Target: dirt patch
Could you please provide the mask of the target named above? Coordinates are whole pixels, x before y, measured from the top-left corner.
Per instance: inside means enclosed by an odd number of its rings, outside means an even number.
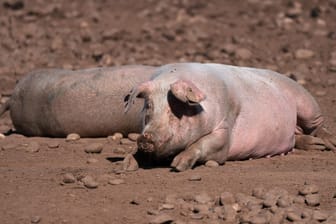
[[[2,104],[10,94],[17,80],[32,70],[42,68],[68,68],[72,69],[129,64],[140,64],[157,65],[182,61],[212,62],[273,69],[294,78],[303,85],[316,97],[326,118],[326,126],[336,134],[336,87],[336,32],[336,1],[263,1],[259,0],[211,1],[154,1],[150,0],[130,1],[78,1],[52,0],[45,4],[41,1],[3,0],[0,6],[0,96]],[[216,201],[224,192],[230,192],[237,198],[240,193],[251,197],[252,190],[261,186],[268,192],[277,189],[285,190],[291,198],[296,196],[299,190],[307,184],[318,185],[319,204],[313,207],[304,202],[297,209],[325,212],[329,218],[336,210],[336,154],[331,152],[301,151],[286,156],[227,163],[223,166],[215,167],[200,166],[182,173],[171,172],[168,167],[140,168],[135,171],[124,171],[123,157],[134,149],[135,143],[120,145],[109,138],[85,139],[70,142],[64,139],[32,138],[12,134],[4,138],[0,135],[0,200],[1,223],[145,223],[151,222],[199,223],[224,223],[224,217],[214,212],[225,208]],[[0,119],[0,132],[5,133],[13,127],[8,114]],[[86,153],[89,146],[102,146],[101,153]],[[285,222],[302,215],[296,209]],[[262,207],[260,211],[273,214],[270,209]],[[168,200],[172,194],[177,194],[173,202]],[[235,222],[242,219],[242,213],[238,213]],[[126,167],[135,168],[129,159]],[[71,183],[64,183],[64,175],[69,178]],[[250,205],[261,203],[254,200]],[[203,216],[204,209],[210,210]],[[187,207],[179,207],[185,202]]]

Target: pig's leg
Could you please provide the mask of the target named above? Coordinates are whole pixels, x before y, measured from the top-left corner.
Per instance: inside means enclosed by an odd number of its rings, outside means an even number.
[[[297,127],[295,135],[295,148],[299,149],[308,150],[322,150],[326,149],[331,150],[336,152],[336,136],[335,136],[328,131],[322,124],[323,124],[323,118],[320,116],[316,116],[316,118],[310,120],[313,122],[309,122],[309,120],[304,121],[306,122],[301,122],[301,125]],[[306,129],[313,130],[307,133],[305,130],[308,130]],[[302,121],[302,118],[299,119]]]
[[[175,157],[171,165],[176,171],[183,171],[193,167],[197,161],[205,161],[213,159],[220,163],[224,163],[227,158],[228,154],[229,146],[229,129],[217,129],[211,133],[201,138],[188,147],[183,151]]]

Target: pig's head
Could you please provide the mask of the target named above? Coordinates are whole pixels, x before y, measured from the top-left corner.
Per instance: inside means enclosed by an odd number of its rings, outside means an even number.
[[[154,80],[146,82],[134,88],[129,95],[125,97],[126,107],[125,111],[127,112],[133,103],[136,97],[140,98],[144,98],[143,121],[143,131],[137,142],[139,151],[153,155],[157,159],[170,159],[182,150],[189,144],[194,142],[201,137],[202,133],[197,133],[196,129],[200,126],[203,109],[200,103],[206,98],[205,94],[191,81],[180,79],[171,83],[159,82]]]

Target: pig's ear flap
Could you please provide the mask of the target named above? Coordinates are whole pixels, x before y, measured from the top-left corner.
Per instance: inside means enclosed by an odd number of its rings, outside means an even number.
[[[133,87],[129,94],[127,94],[124,98],[124,105],[125,109],[124,112],[127,113],[130,109],[132,105],[133,104],[134,104],[136,98],[145,98],[148,94],[152,87],[152,82],[148,81],[148,82],[143,83],[136,87]]]
[[[206,96],[195,84],[188,80],[179,80],[170,85],[170,87],[171,91],[174,96],[181,101],[186,103],[191,106],[196,105],[197,105],[201,102],[206,99]]]

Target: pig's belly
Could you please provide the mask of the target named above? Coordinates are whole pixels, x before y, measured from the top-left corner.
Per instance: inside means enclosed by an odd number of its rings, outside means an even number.
[[[232,131],[231,142],[228,160],[240,160],[252,158],[257,158],[276,155],[290,151],[294,147],[295,139],[296,119],[297,115],[296,110],[296,105],[288,99],[281,97],[271,98],[265,102],[265,99],[250,99],[241,107],[241,111],[236,120]]]

